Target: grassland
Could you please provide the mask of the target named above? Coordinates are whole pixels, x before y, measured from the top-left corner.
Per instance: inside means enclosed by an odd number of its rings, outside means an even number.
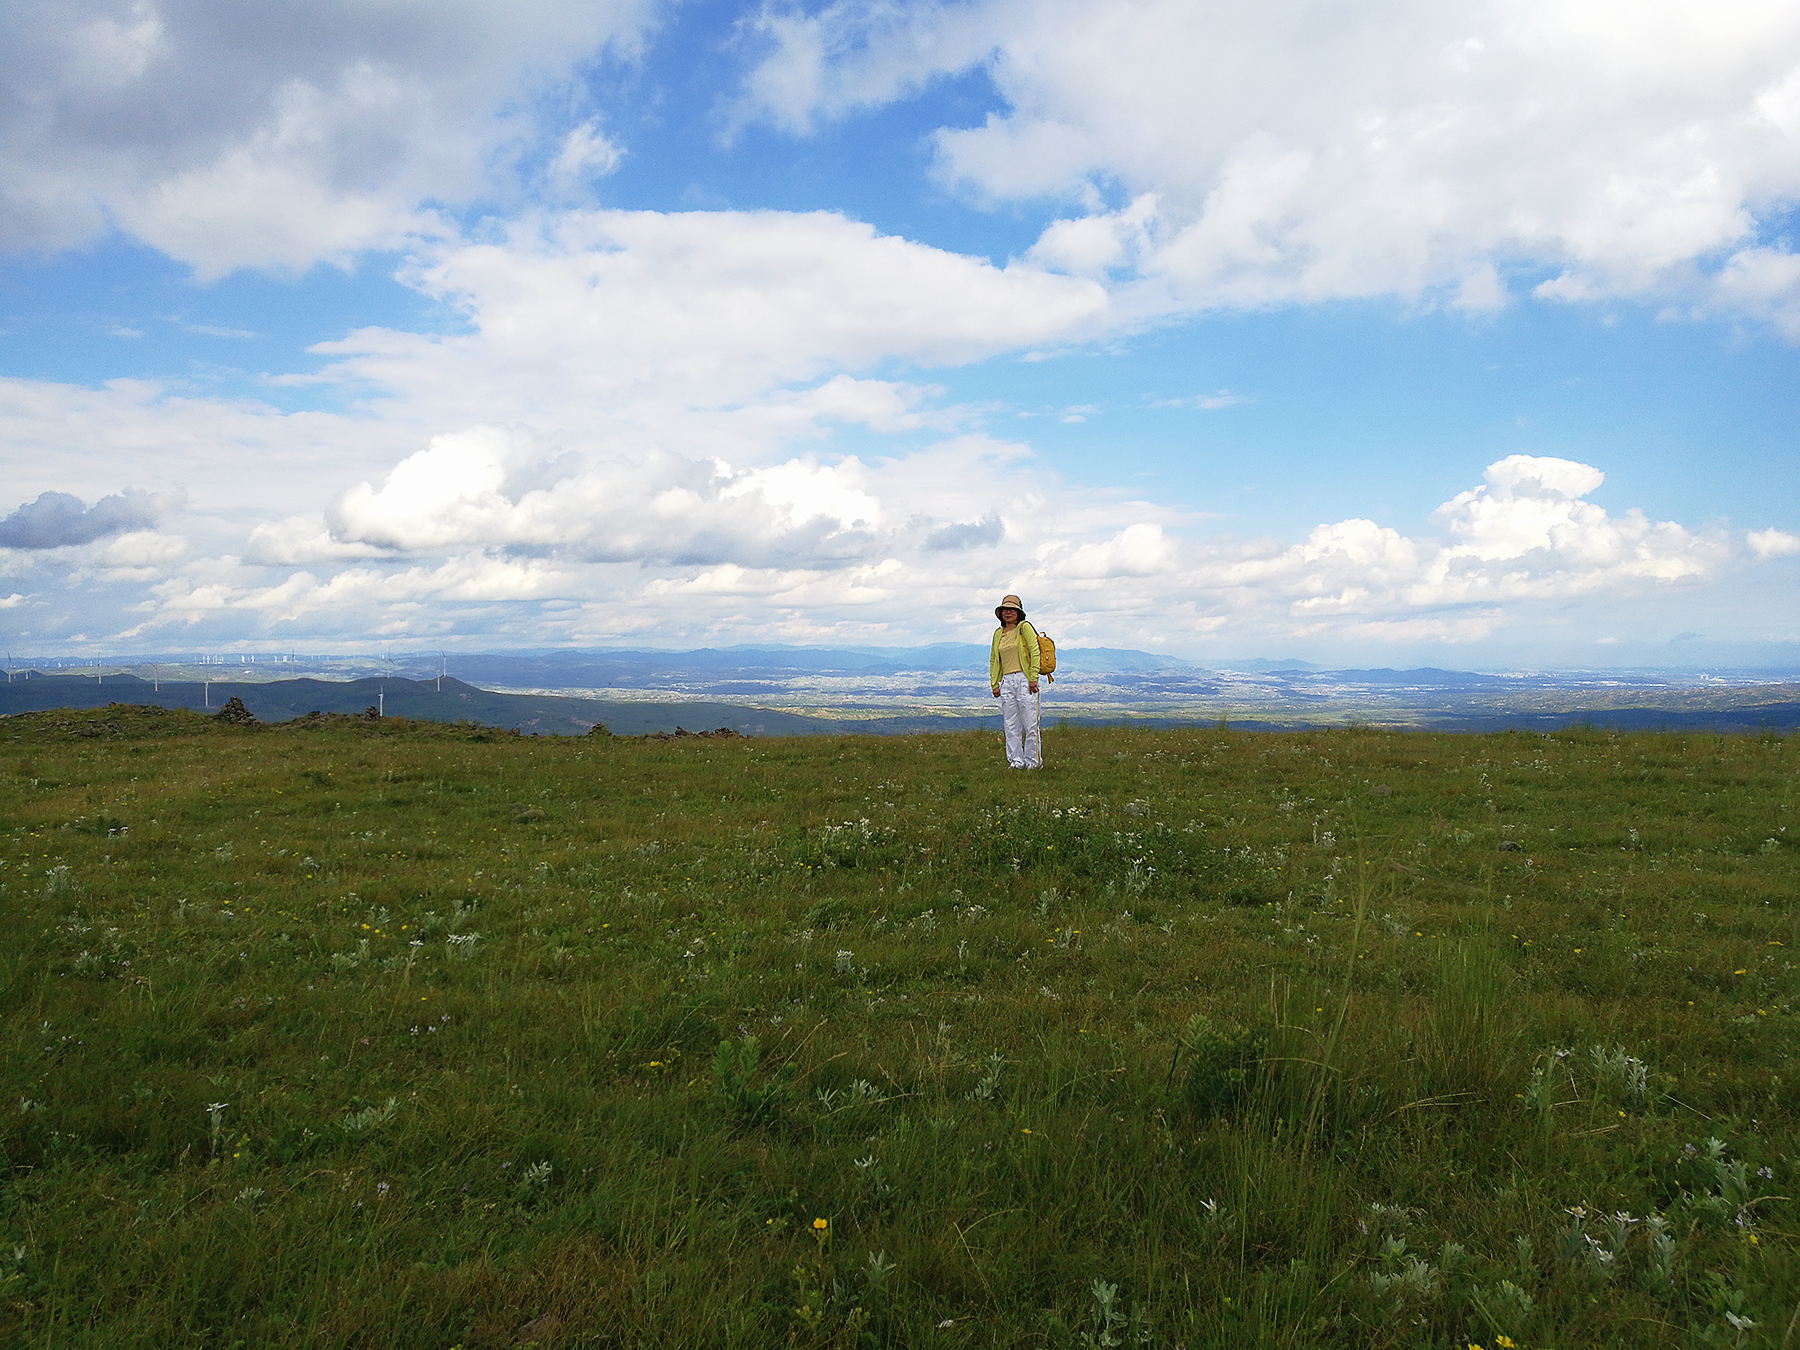
[[[0,1005],[6,1044],[0,1098],[0,1344],[7,1347],[994,1346],[1794,1346],[1800,1310],[1795,982],[1797,746],[1774,736],[1049,730],[1042,774],[1007,773],[992,734],[818,740],[526,738],[391,720],[247,728],[118,708],[0,722]]]

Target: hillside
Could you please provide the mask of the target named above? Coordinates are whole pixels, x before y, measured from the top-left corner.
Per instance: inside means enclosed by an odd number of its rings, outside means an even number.
[[[193,712],[122,708],[18,715],[0,728],[0,1034],[0,1345],[81,1350],[589,1347],[1375,1347],[1780,1347],[1800,1281],[1794,1195],[1800,1116],[1795,742],[1765,737],[1050,729],[1045,772],[1006,771],[989,735],[667,740],[528,737],[408,719],[313,718],[236,728]]]

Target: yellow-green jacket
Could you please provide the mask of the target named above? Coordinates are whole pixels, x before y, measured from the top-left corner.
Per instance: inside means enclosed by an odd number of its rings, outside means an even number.
[[[1040,648],[1036,631],[1028,622],[1021,620],[1014,631],[1020,641],[1022,670],[1026,673],[1028,682],[1037,682],[1040,672]],[[995,629],[990,648],[990,685],[997,688],[1001,680],[1000,644],[1005,636],[1005,628]]]

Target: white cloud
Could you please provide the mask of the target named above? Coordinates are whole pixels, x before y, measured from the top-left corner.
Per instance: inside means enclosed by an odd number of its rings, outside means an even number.
[[[134,569],[145,575],[154,575],[188,553],[188,540],[179,536],[145,530],[122,535],[110,541],[101,556],[104,565],[114,568]]]
[[[434,438],[430,447],[400,462],[378,489],[365,482],[347,491],[327,513],[334,538],[344,543],[417,553],[475,546],[548,549],[588,559],[701,564],[727,559],[767,566],[861,556],[869,531],[880,525],[881,505],[862,488],[868,472],[853,457],[833,466],[799,459],[747,470],[662,453],[589,462],[584,456],[562,456],[550,461],[496,429],[480,427]]]
[[[858,424],[879,432],[897,432],[930,427],[942,429],[955,425],[959,418],[957,412],[922,408],[924,401],[942,395],[940,388],[858,378],[840,373],[818,386],[790,395],[776,395],[769,408],[779,417],[781,410],[789,410],[808,421],[829,420],[847,424]]]
[[[244,553],[245,560],[256,565],[276,567],[314,564],[325,562],[392,557],[393,550],[369,544],[345,542],[333,536],[318,514],[291,516],[278,521],[260,523],[251,529]]]
[[[1488,466],[1483,486],[1458,494],[1433,516],[1448,531],[1448,541],[1409,537],[1368,520],[1354,519],[1318,526],[1304,544],[1217,562],[1198,570],[1195,581],[1243,604],[1282,605],[1298,619],[1317,620],[1326,616],[1378,616],[1389,623],[1410,612],[1480,607],[1487,616],[1472,624],[1459,617],[1448,630],[1480,635],[1492,629],[1503,605],[1613,594],[1717,578],[1732,564],[1734,550],[1720,531],[1693,531],[1673,522],[1652,522],[1635,510],[1617,518],[1584,497],[1600,487],[1605,475],[1591,466],[1556,458],[1513,455]]]
[[[696,409],[732,407],[782,387],[897,360],[930,367],[963,363],[1040,341],[1088,336],[1108,323],[1108,300],[1101,286],[1021,264],[1004,267],[889,236],[835,213],[575,211],[517,221],[500,240],[436,246],[409,277],[425,293],[465,313],[471,333],[432,336],[371,328],[315,349],[340,358],[329,377],[368,383],[395,399],[425,403],[449,426],[494,420],[498,409],[562,428],[603,425],[619,436],[645,404]]]
[[[1776,248],[1754,247],[1738,251],[1728,258],[1714,280],[1708,308],[1718,311],[1743,313],[1768,320],[1791,340],[1800,342],[1800,256]]]
[[[302,517],[258,530],[261,560],[322,560],[358,550],[387,557],[474,548],[530,552],[571,562],[685,569],[716,567],[833,572],[881,562],[891,554],[960,552],[997,547],[1006,539],[1006,518],[1022,523],[1040,500],[1044,482],[1023,447],[966,435],[870,464],[850,455],[827,463],[809,455],[738,467],[714,458],[691,458],[664,451],[625,455],[547,448],[527,435],[476,427],[441,436],[394,467],[380,486],[360,483],[339,497],[327,514],[331,533],[325,541]],[[1117,529],[1142,506],[1069,505],[1076,529],[1104,520]],[[1126,529],[1127,546],[1153,526]]]
[[[1651,522],[1637,509],[1616,518],[1583,497],[1600,487],[1605,475],[1590,466],[1553,458],[1513,455],[1488,467],[1485,486],[1458,495],[1435,513],[1455,542],[1436,557],[1412,595],[1425,602],[1575,595],[1648,583],[1670,583],[1716,577],[1731,560],[1731,545],[1720,530],[1691,531],[1673,522]]]
[[[296,502],[323,503],[353,475],[377,473],[416,443],[417,430],[403,414],[386,422],[314,412],[284,414],[254,401],[199,397],[152,381],[118,379],[93,388],[51,382],[0,377],[0,440],[9,450],[0,460],[0,506],[32,499],[49,490],[87,499],[131,486],[186,496],[189,509],[221,522],[240,512],[291,512]]]
[[[577,194],[588,180],[610,174],[617,168],[623,157],[623,150],[601,133],[597,120],[590,120],[570,130],[565,136],[547,171],[551,183],[565,194]]]
[[[1748,533],[1745,539],[1758,560],[1800,554],[1800,535],[1772,528]]]
[[[1219,410],[1252,401],[1246,396],[1234,394],[1228,390],[1222,389],[1211,395],[1197,395],[1184,398],[1155,401],[1152,406],[1166,408],[1185,408],[1203,411]]]
[[[1176,551],[1158,524],[1139,522],[1102,541],[1072,546],[1066,543],[1043,546],[1039,551],[1039,570],[1072,579],[1085,580],[1152,576],[1169,570],[1176,559]]]
[[[83,244],[115,225],[213,277],[240,266],[303,268],[439,228],[427,201],[465,201],[491,187],[493,172],[531,128],[514,109],[610,43],[624,49],[638,40],[654,0],[409,0],[349,6],[318,0],[263,5],[227,0],[15,0],[0,10],[0,249],[52,250]],[[605,158],[604,139],[590,131],[585,143],[564,142],[570,172],[593,172]]]
[[[1459,541],[1455,554],[1487,560],[1508,559],[1580,537],[1582,526],[1604,522],[1605,512],[1578,500],[1602,486],[1605,475],[1593,467],[1561,459],[1512,455],[1490,466],[1485,473],[1486,485],[1466,491],[1439,508],[1436,515]]]
[[[1763,313],[1794,330],[1793,256],[1757,235],[1800,197],[1800,10],[1779,0],[1621,5],[1609,0],[1457,0],[1429,5],[1389,0],[1349,7],[1310,0],[1195,5],[1186,0],[977,0],[897,6],[877,0],[840,0],[811,15],[783,12],[762,24],[772,52],[746,85],[747,107],[792,130],[907,96],[939,75],[984,68],[1006,104],[980,126],[941,129],[936,140],[942,176],[990,200],[1055,195],[1082,203],[1079,215],[1050,225],[1031,256],[1076,275],[1139,278],[1121,302],[1145,312],[1370,296],[1438,294],[1457,308],[1491,310],[1536,272],[1538,295],[1571,300],[1686,289],[1702,303]],[[1695,274],[1723,256],[1733,259],[1714,287]]]

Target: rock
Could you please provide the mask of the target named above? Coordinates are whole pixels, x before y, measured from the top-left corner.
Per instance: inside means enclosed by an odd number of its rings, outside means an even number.
[[[260,725],[258,720],[243,703],[240,697],[234,695],[214,716],[214,720],[224,724],[242,726],[253,726]]]
[[[1499,846],[1501,851],[1512,852],[1524,852],[1522,843],[1512,840],[1502,840]]]

